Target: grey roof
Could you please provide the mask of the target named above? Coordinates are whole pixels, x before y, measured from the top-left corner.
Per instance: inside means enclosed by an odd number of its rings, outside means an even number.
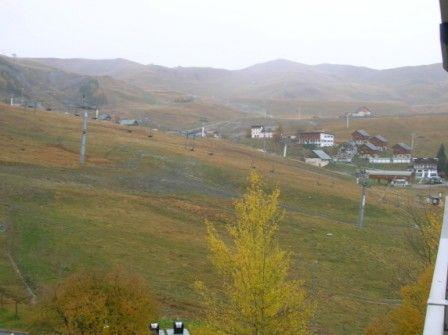
[[[405,143],[401,143],[403,142],[396,144],[396,146],[399,146],[408,151],[411,151],[412,150],[410,146]]]
[[[373,170],[366,170],[366,173],[369,175],[374,175],[393,176],[404,176],[408,177],[412,175],[412,171],[404,170],[377,170],[371,169]]]
[[[388,141],[386,138],[381,135],[375,135],[374,138],[378,139],[383,142],[387,143]]]
[[[322,150],[312,150],[313,153],[319,158],[323,160],[331,160],[331,157],[326,153]]]
[[[380,151],[380,148],[379,148],[373,144],[369,142],[364,143],[366,144],[362,144],[366,146],[371,150],[376,151]]]
[[[364,136],[368,137],[369,135],[364,129],[361,129],[354,131],[357,132]]]
[[[119,123],[121,125],[135,125],[139,124],[139,121],[135,119],[122,119],[124,120],[120,120]]]

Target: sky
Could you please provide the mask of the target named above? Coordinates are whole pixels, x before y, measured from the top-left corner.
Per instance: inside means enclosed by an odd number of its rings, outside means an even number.
[[[190,0],[0,0],[0,54],[9,55],[14,53],[21,57],[91,58],[125,58],[145,64],[155,64],[167,66],[194,66],[236,69],[267,61],[281,58],[308,64],[332,63],[365,66],[379,69],[441,62],[438,26],[440,19],[438,0]]]

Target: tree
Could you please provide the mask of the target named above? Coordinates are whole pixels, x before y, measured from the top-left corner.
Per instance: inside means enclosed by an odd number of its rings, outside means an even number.
[[[412,248],[416,254],[424,263],[424,267],[433,264],[436,255],[442,224],[442,213],[439,208],[431,205],[422,205],[414,204],[406,210],[413,225],[412,229],[408,237],[408,240]]]
[[[368,326],[365,332],[366,335],[417,335],[422,334],[423,330],[425,315],[427,301],[431,284],[433,270],[433,266],[428,266],[415,283],[403,287],[401,291],[402,303],[384,316],[377,319]]]
[[[217,293],[213,293],[201,282],[195,283],[206,307],[207,325],[216,334],[261,335],[294,334],[309,334],[309,324],[314,308],[308,300],[307,293],[301,281],[291,281],[287,279],[291,264],[291,255],[279,248],[276,237],[282,214],[278,208],[279,194],[278,188],[270,194],[264,193],[261,177],[255,173],[250,174],[248,192],[235,204],[236,222],[226,227],[231,240],[231,245],[227,244],[219,235],[213,224],[206,222],[208,247],[210,251],[210,259],[220,278],[217,282],[219,288]]]
[[[444,144],[441,144],[437,153],[438,163],[438,171],[446,175],[448,174],[448,163],[447,156],[446,156]]]
[[[274,143],[278,144],[282,144],[281,143],[283,139],[283,128],[281,124],[279,124],[275,130],[273,137]]]
[[[142,278],[119,271],[115,271],[107,273],[91,271],[85,271],[71,275],[47,294],[40,305],[38,315],[32,324],[31,331],[40,334],[82,335],[105,334],[115,335],[124,334],[138,334],[146,332],[148,323],[157,318],[156,303],[148,287]]]

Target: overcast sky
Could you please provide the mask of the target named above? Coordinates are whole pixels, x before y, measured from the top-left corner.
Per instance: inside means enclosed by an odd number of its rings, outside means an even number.
[[[331,63],[359,65],[377,68],[388,68],[409,65],[429,64],[441,61],[438,38],[438,26],[440,19],[438,0],[197,0],[0,0],[0,53],[8,55],[15,53],[20,57],[101,58],[125,58],[146,64],[151,63],[169,66],[208,66],[235,69],[270,60],[284,58],[308,64]]]

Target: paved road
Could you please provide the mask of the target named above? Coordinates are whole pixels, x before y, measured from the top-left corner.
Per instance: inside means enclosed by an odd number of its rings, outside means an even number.
[[[0,330],[0,335],[28,335],[27,333],[12,331],[4,330]]]

